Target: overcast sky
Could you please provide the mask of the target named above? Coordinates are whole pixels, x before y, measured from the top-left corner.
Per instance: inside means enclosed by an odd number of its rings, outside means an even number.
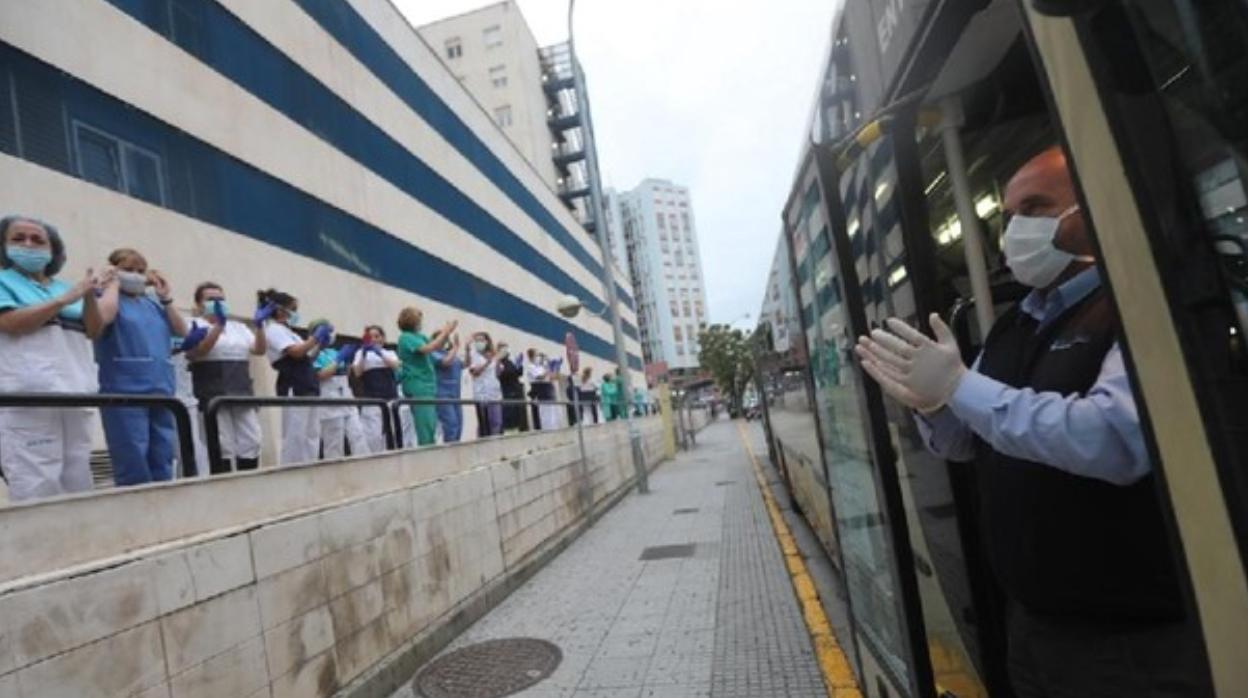
[[[780,227],[780,211],[791,184],[837,0],[580,0],[576,12],[577,50],[586,73],[593,109],[601,169],[606,185],[628,190],[647,177],[666,178],[691,187],[712,322],[732,323],[748,312],[755,322]],[[566,0],[517,0],[540,45],[566,40]],[[483,0],[394,0],[415,26],[490,4]]]

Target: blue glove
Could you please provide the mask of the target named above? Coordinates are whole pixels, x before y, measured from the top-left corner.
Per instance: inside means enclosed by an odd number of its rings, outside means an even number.
[[[549,361],[548,367],[550,371],[555,373],[559,372],[563,362],[563,358],[558,358]]]
[[[204,340],[208,333],[208,329],[201,325],[194,325],[183,339],[180,346],[180,350],[184,352],[188,351],[194,348]]]
[[[374,344],[368,344],[363,347],[363,351],[367,353],[371,352],[380,358],[384,358],[383,349],[382,345]]]
[[[219,325],[223,326],[226,324],[227,320],[224,303],[220,301],[213,301],[213,315]]]
[[[337,359],[341,367],[346,367],[352,364],[359,349],[358,345],[353,344],[344,346],[338,350]]]
[[[313,331],[312,336],[319,345],[324,346],[329,343],[329,339],[334,329],[328,324],[323,325],[320,325]]]
[[[253,322],[258,326],[271,317],[276,311],[278,306],[274,302],[269,302],[260,307],[258,307],[253,317]]]

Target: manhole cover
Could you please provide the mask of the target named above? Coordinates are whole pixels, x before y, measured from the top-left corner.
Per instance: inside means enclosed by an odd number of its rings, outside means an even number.
[[[654,546],[645,548],[640,555],[639,560],[654,560],[684,558],[688,558],[693,556],[695,548],[695,544],[675,544],[671,545]]]
[[[450,652],[427,665],[413,681],[413,689],[417,695],[426,698],[498,698],[511,695],[536,684],[549,676],[558,667],[563,657],[559,647],[547,641],[533,638],[508,638],[482,642]]]
[[[697,513],[699,510],[699,508],[678,508],[673,511],[673,515],[681,515]]]

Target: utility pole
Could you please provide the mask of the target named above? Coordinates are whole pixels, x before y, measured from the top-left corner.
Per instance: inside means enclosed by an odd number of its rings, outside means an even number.
[[[632,413],[632,382],[627,350],[624,340],[617,293],[610,257],[605,218],[602,205],[601,181],[599,175],[590,109],[584,77],[576,54],[574,40],[574,14],[575,0],[569,0],[568,11],[568,44],[577,100],[577,107],[582,113],[583,144],[586,149],[586,167],[590,188],[591,206],[596,238],[602,254],[602,276],[613,333],[618,371],[625,402],[625,415],[638,492],[644,494],[649,492],[647,472],[640,434]]]

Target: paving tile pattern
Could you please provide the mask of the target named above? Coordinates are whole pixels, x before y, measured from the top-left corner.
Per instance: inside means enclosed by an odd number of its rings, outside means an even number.
[[[561,648],[564,660],[549,678],[516,695],[531,698],[597,697],[602,698],[825,696],[816,661],[750,465],[732,423],[719,422],[700,434],[696,449],[661,467],[651,478],[651,495],[630,495],[557,558],[451,644],[447,652],[486,640],[510,637],[534,637],[550,640]],[[694,544],[692,556],[647,560],[639,559],[646,547]],[[391,698],[418,698],[410,684]]]

